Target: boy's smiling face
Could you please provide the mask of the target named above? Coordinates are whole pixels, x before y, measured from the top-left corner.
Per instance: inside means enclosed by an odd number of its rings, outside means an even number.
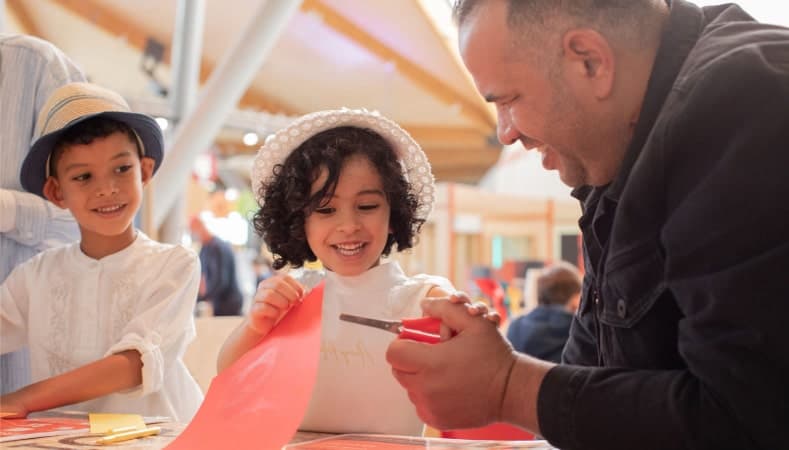
[[[99,243],[99,247],[108,248],[109,253],[120,250],[132,242],[135,234],[132,224],[133,219],[141,204],[143,187],[152,177],[154,162],[151,158],[140,158],[136,144],[123,132],[115,132],[105,137],[96,138],[88,144],[72,144],[65,148],[56,162],[56,175],[48,178],[44,187],[44,195],[59,207],[69,209],[78,223],[81,231],[83,251],[92,246],[90,242]]]

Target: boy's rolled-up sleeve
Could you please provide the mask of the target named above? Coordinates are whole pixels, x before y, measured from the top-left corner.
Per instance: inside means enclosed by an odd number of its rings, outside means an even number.
[[[163,266],[163,270],[148,275],[148,279],[154,282],[147,286],[141,286],[141,296],[136,314],[124,327],[120,339],[105,353],[105,357],[127,350],[135,350],[139,352],[142,360],[142,381],[141,385],[124,393],[142,396],[159,391],[163,386],[165,374],[169,366],[178,362],[182,357],[188,345],[195,337],[194,308],[198,292],[200,276],[200,266],[195,253],[182,247],[177,247]]]

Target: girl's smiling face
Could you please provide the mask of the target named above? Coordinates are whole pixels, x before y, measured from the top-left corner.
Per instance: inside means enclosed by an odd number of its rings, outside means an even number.
[[[337,186],[332,197],[324,200],[319,207],[307,215],[305,222],[305,230],[308,243],[312,251],[327,268],[341,275],[350,276],[358,275],[380,263],[380,259],[390,232],[390,206],[379,173],[369,160],[365,156],[356,155],[345,161],[338,178]],[[311,194],[316,193],[323,187],[327,178],[327,172],[325,167],[312,185]]]

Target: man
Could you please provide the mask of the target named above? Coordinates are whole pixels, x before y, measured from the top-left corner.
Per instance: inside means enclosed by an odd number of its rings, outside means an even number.
[[[243,301],[242,294],[238,285],[235,263],[235,257],[231,246],[226,242],[213,235],[199,217],[193,217],[190,221],[190,229],[201,243],[199,255],[202,273],[201,286],[198,301],[211,301],[214,316],[225,316],[240,315]]]
[[[787,448],[784,426],[789,422],[789,329],[784,274],[789,266],[789,177],[789,120],[789,30],[757,23],[734,4],[701,9],[683,0],[462,0],[456,6],[461,54],[482,95],[497,106],[499,140],[542,152],[544,168],[557,170],[583,205],[582,227],[586,270],[582,298],[560,366],[514,352],[487,321],[467,316],[460,306],[444,301],[425,302],[423,310],[459,332],[445,343],[431,346],[395,339],[386,355],[422,418],[437,428],[474,427],[496,420],[513,423],[543,435],[556,447],[570,449]]]
[[[55,206],[38,196],[22,191],[19,174],[22,161],[28,153],[34,133],[35,122],[40,109],[52,91],[65,83],[84,80],[83,74],[69,58],[50,43],[30,36],[20,35],[0,34],[0,123],[0,283],[4,280],[15,267],[42,250],[76,240],[79,236],[79,231],[70,213]],[[26,353],[22,351],[0,356],[0,394],[17,390],[29,383],[29,365]]]
[[[560,362],[562,351],[568,338],[573,316],[578,308],[582,286],[581,279],[577,269],[571,264],[564,262],[560,262],[543,269],[537,279],[537,298],[538,306],[528,313],[518,317],[507,327],[507,338],[516,351],[530,355],[547,361]]]

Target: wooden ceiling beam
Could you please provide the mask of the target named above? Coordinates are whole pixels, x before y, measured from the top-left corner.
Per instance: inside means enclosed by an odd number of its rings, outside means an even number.
[[[430,26],[430,28],[437,40],[441,42],[447,53],[450,57],[458,70],[463,76],[467,86],[471,92],[477,92],[477,88],[473,78],[462,60],[459,53],[457,41],[458,38],[456,26],[446,31],[437,21],[437,19],[426,5],[427,2],[435,3],[435,0],[413,0],[414,4],[420,10]],[[483,105],[494,124],[497,122],[497,114],[494,105],[486,102]],[[452,6],[446,6],[451,10]]]
[[[460,106],[461,113],[468,117],[476,126],[483,130],[495,129],[496,121],[486,108],[480,107],[483,104],[466,99],[465,94],[458,92],[427,71],[367,32],[324,3],[320,0],[304,0],[301,7],[305,11],[313,11],[321,16],[326,24],[384,61],[393,63],[399,72],[412,81],[446,104],[456,104]]]
[[[476,167],[478,168],[434,168],[433,172],[436,182],[449,182],[469,184],[477,184],[487,172],[488,168]]]
[[[39,37],[46,40],[46,36],[43,36],[31,16],[26,5],[24,4],[22,0],[6,0],[6,4],[11,12],[22,27],[22,33]]]
[[[92,0],[50,0],[72,13],[93,24],[109,34],[125,39],[127,44],[143,53],[148,37],[153,37],[166,45],[162,63],[171,64],[171,48],[172,36],[158,34],[152,30],[134,26],[123,17],[100,3]],[[239,102],[240,108],[253,108],[259,110],[264,110],[272,113],[293,114],[299,114],[293,108],[269,98],[253,89],[248,89]],[[202,58],[200,65],[200,84],[206,83],[215,68],[214,64]],[[16,3],[23,0],[11,0]]]
[[[424,147],[429,146],[437,145],[449,147],[475,147],[488,146],[491,142],[489,136],[477,129],[451,127],[437,126],[429,126],[409,124],[404,124],[403,127],[412,137]],[[494,147],[498,148],[502,147],[494,140]]]

